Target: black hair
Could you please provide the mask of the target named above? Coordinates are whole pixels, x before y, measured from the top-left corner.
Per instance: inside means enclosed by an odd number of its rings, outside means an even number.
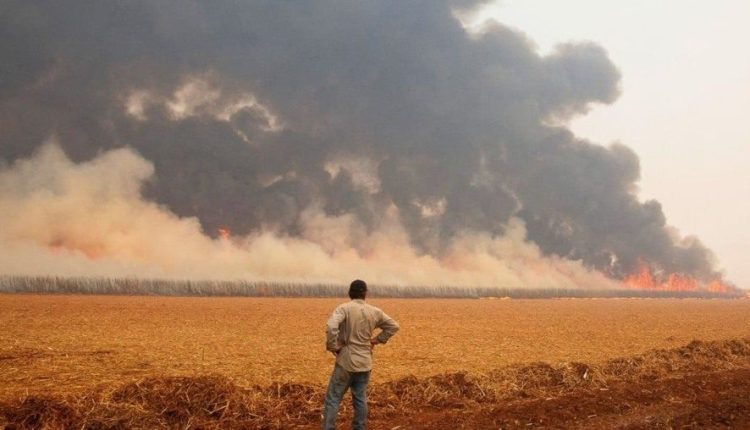
[[[367,285],[365,281],[357,279],[351,282],[348,295],[352,299],[364,299],[366,295],[367,289]]]

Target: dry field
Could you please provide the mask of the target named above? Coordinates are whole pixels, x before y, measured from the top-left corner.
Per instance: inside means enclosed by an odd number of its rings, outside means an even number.
[[[283,398],[282,390],[298,390],[312,412],[298,416],[301,423],[313,422],[319,397],[332,365],[332,357],[323,350],[324,322],[334,306],[342,300],[328,299],[140,297],[0,295],[0,402],[14,403],[38,396],[57,398],[94,392],[102,387],[154,387],[165,382],[157,378],[188,377],[169,380],[178,385],[199,375],[218,375],[207,384],[235,388],[277,385],[274,395]],[[601,388],[624,375],[654,373],[656,368],[640,369],[653,360],[659,361],[659,373],[665,368],[664,361],[676,360],[666,368],[697,370],[696,357],[717,356],[717,369],[732,371],[743,368],[748,342],[701,344],[667,353],[649,351],[660,348],[678,348],[695,340],[718,341],[750,337],[750,300],[613,299],[499,300],[380,299],[371,301],[399,321],[403,329],[388,345],[376,347],[373,387],[403,402],[410,395],[405,387],[422,386],[425,406],[440,406],[437,393],[458,389],[456,396],[481,400],[458,385],[483,387],[481,381],[508,381],[498,376],[512,364],[538,376],[540,367],[528,363],[544,362],[561,371],[556,387],[572,377]],[[651,358],[630,360],[626,370],[615,358],[641,355]],[[426,381],[443,387],[427,397]],[[427,377],[449,373],[451,383]],[[383,416],[382,428],[390,428],[393,416]],[[587,372],[578,372],[572,362],[586,363]],[[480,389],[482,399],[489,394],[489,389]],[[548,371],[544,384],[551,384]],[[703,363],[700,371],[709,370]]]

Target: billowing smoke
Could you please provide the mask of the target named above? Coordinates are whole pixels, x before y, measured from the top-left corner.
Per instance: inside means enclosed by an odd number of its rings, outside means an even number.
[[[523,34],[497,23],[476,34],[468,34],[452,11],[473,1],[297,2],[5,1],[0,10],[0,156],[4,161],[0,187],[3,249],[0,256],[3,271],[26,271],[31,258],[38,269],[144,275],[344,280],[356,275],[396,283],[512,284],[534,286],[608,283],[596,271],[618,279],[644,262],[666,273],[682,273],[707,282],[718,277],[711,253],[695,238],[682,238],[668,226],[658,201],[638,202],[639,158],[624,145],[603,146],[577,138],[564,125],[571,117],[585,113],[592,103],[611,103],[618,95],[619,73],[602,48],[592,44],[565,44],[543,57]],[[230,229],[236,239],[218,239],[219,229]]]
[[[210,238],[204,235],[197,218],[179,218],[164,207],[143,199],[141,189],[143,182],[153,178],[153,165],[129,149],[111,150],[87,162],[74,164],[55,143],[42,146],[32,158],[20,160],[0,173],[0,222],[4,227],[0,235],[0,273],[21,273],[43,275],[85,275],[145,277],[247,279],[301,282],[342,282],[360,276],[379,283],[403,285],[509,286],[513,287],[536,286],[563,288],[593,288],[611,285],[600,273],[587,270],[578,262],[543,256],[536,246],[525,241],[525,229],[519,220],[511,219],[503,235],[492,238],[485,234],[467,232],[456,237],[439,258],[416,254],[393,209],[386,212],[377,229],[367,229],[352,215],[329,216],[316,206],[310,206],[300,214],[299,232],[293,235],[263,231],[240,238]]]

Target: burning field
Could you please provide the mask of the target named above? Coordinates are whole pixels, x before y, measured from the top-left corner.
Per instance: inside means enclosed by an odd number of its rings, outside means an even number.
[[[387,310],[404,328],[389,344],[376,349],[371,398],[373,428],[509,428],[520,427],[665,428],[687,425],[698,428],[749,425],[750,365],[750,302],[745,300],[641,299],[496,300],[374,299],[373,303]],[[0,295],[0,345],[0,424],[10,428],[306,428],[317,428],[324,386],[333,362],[323,348],[323,323],[338,299],[136,297]]]
[[[388,347],[378,347],[372,392],[373,428],[622,427],[627,428],[749,426],[750,305],[743,288],[742,264],[726,264],[697,236],[676,227],[641,179],[641,159],[617,137],[605,145],[574,132],[573,123],[598,105],[615,103],[622,90],[621,73],[605,48],[589,41],[570,41],[542,50],[520,29],[490,19],[474,25],[467,18],[504,3],[483,0],[260,2],[41,1],[7,0],[0,11],[0,429],[243,428],[317,428],[323,388],[332,364],[322,345],[322,325],[352,279],[365,279],[374,289],[369,298],[401,322],[403,329]],[[700,225],[715,227],[730,215],[742,220],[742,192],[730,199],[731,211],[714,204],[674,177],[696,212],[712,212]],[[713,173],[733,171],[731,165],[712,165],[708,176],[669,154],[669,165],[683,165],[712,194],[724,194],[734,182]],[[658,135],[650,147],[677,152],[683,142]],[[744,246],[739,227],[728,234],[737,240],[722,247]],[[658,124],[628,124],[639,131]],[[712,152],[722,137],[710,135]]]
[[[79,15],[56,3],[11,2],[0,18],[5,43],[0,48],[7,65],[0,92],[0,275],[233,280],[260,282],[344,284],[358,277],[379,285],[535,289],[622,289],[728,294],[737,292],[712,251],[693,235],[682,233],[669,223],[660,203],[640,196],[640,161],[635,151],[620,143],[603,145],[574,134],[568,124],[598,104],[611,104],[620,96],[621,74],[604,48],[590,42],[564,43],[543,54],[523,32],[495,21],[471,32],[458,17],[485,2],[443,0],[393,7],[386,2],[344,7],[327,1],[307,12],[278,3],[224,2],[214,8],[195,3],[187,14],[180,6],[135,2],[78,6]]]

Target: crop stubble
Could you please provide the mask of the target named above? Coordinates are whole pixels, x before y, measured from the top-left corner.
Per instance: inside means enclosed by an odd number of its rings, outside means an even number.
[[[333,360],[323,349],[324,321],[340,299],[137,297],[0,295],[0,399],[15,399],[28,394],[65,394],[82,392],[100,384],[117,384],[154,375],[223,374],[240,386],[265,385],[275,382],[325,383]],[[677,347],[695,339],[710,340],[741,338],[750,335],[750,300],[641,300],[637,299],[511,300],[380,299],[371,301],[402,323],[402,331],[386,346],[376,347],[375,384],[412,375],[423,377],[447,372],[466,371],[477,376],[513,363],[575,361],[598,363],[614,357],[638,354],[653,348]]]

